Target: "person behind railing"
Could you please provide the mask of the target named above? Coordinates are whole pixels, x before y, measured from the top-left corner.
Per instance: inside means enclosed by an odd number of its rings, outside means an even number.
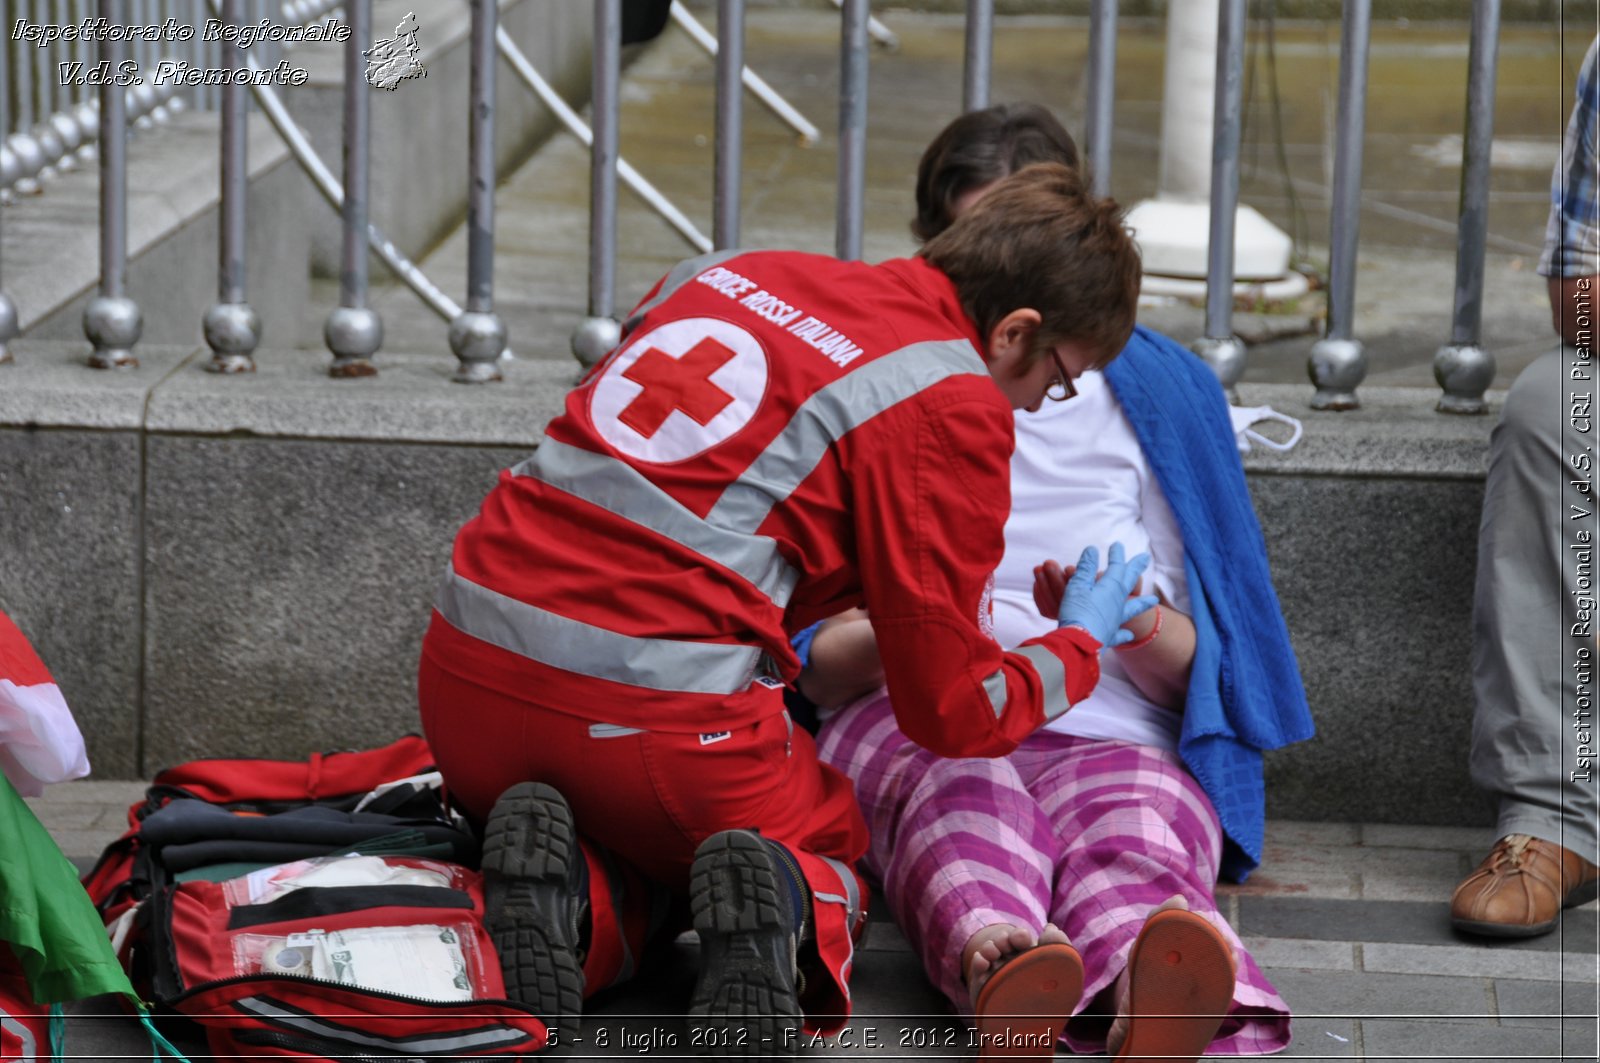
[[[920,711],[898,690],[869,694],[831,717],[819,731],[819,754],[852,779],[871,833],[868,863],[935,985],[962,1011],[974,1015],[983,1047],[1004,1055],[1001,1031],[1025,1029],[1040,1058],[1050,1057],[1058,1036],[1075,1052],[1112,1051],[1118,1059],[1274,1052],[1289,1043],[1288,1008],[1218,911],[1213,889],[1219,873],[1241,881],[1260,859],[1264,818],[1261,750],[1310,736],[1310,717],[1247,490],[1222,389],[1210,368],[1175,342],[1140,327],[1114,363],[1080,376],[1051,403],[1017,416],[1005,554],[993,583],[993,632],[1001,645],[1014,645],[1049,629],[1072,570],[1037,560],[1114,539],[1152,556],[1148,585],[1161,601],[1126,623],[1128,641],[1101,655],[1101,681],[1093,692],[1000,759],[946,759],[914,745],[898,723]],[[1047,109],[1012,103],[964,114],[934,139],[918,166],[916,236],[933,240],[963,214],[1006,188],[1008,173],[1038,159],[1078,165],[1074,142]],[[873,616],[830,619],[811,635],[800,689],[818,703],[835,703],[876,685]]]
[[[1479,541],[1473,617],[1474,710],[1470,761],[1473,780],[1498,801],[1498,840],[1482,863],[1456,888],[1451,899],[1452,924],[1467,933],[1508,938],[1537,936],[1557,927],[1562,909],[1593,899],[1600,885],[1600,823],[1593,749],[1592,673],[1596,650],[1592,608],[1576,611],[1583,597],[1593,598],[1594,494],[1574,484],[1592,484],[1596,438],[1593,428],[1595,392],[1594,327],[1600,270],[1600,72],[1597,68],[1598,37],[1585,57],[1552,186],[1552,203],[1539,273],[1547,278],[1553,322],[1564,346],[1539,356],[1514,381],[1491,439]]]
[[[677,266],[624,322],[624,339],[572,393],[533,457],[507,472],[457,538],[424,645],[418,686],[423,727],[454,800],[486,827],[488,918],[512,995],[569,1034],[584,993],[600,989],[598,949],[609,949],[608,976],[623,977],[640,954],[634,937],[624,957],[613,924],[646,921],[611,891],[601,847],[688,899],[703,951],[688,1047],[729,1055],[792,1055],[806,1029],[837,1030],[850,1012],[846,982],[866,896],[852,865],[866,849],[866,829],[847,780],[817,760],[811,735],[790,727],[780,693],[800,668],[788,639],[798,627],[862,603],[874,613],[889,688],[910,708],[901,725],[924,746],[955,757],[1003,754],[1094,687],[1100,645],[1155,598],[1128,598],[1144,562],[1114,563],[1097,583],[1088,572],[1052,627],[1008,653],[981,631],[987,581],[1002,556],[1014,408],[1039,406],[1047,390],[1117,355],[1135,324],[1139,260],[1116,203],[1094,197],[1071,168],[1033,167],[910,258],[873,266],[792,252],[716,253]]]

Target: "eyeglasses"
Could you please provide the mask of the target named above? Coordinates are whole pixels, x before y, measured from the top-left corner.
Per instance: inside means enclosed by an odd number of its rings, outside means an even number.
[[[1044,395],[1052,401],[1059,402],[1066,401],[1077,396],[1077,390],[1071,376],[1066,369],[1055,350],[1051,349],[1049,353],[1057,372],[1055,377],[1046,388]]]

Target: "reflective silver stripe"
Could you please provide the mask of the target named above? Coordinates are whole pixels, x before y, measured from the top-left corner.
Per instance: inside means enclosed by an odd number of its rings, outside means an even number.
[[[799,579],[799,573],[783,559],[773,538],[714,528],[627,463],[612,457],[546,438],[532,457],[512,468],[513,475],[533,478],[650,530],[744,577],[782,610]]]
[[[0,1012],[0,1027],[11,1032],[19,1040],[20,1055],[15,1058],[18,1063],[37,1063],[37,1043],[33,1032],[18,1020],[3,1012]]]
[[[646,638],[624,635],[518,601],[465,579],[448,567],[440,586],[436,606],[445,620],[464,633],[518,655],[569,672],[660,691],[725,695],[744,691],[752,681],[762,651],[752,646]]]
[[[682,261],[669,272],[654,296],[634,310],[622,325],[624,334],[630,332],[646,314],[665,301],[679,289],[700,273],[722,262],[747,252],[737,249],[723,249]]]
[[[589,726],[588,731],[590,737],[603,739],[629,736],[644,733],[643,729],[612,724],[602,723],[594,723]]]
[[[813,888],[813,896],[816,900],[834,903],[846,903],[847,913],[845,946],[848,951],[835,973],[837,983],[843,991],[847,1002],[851,999],[849,987],[849,973],[853,963],[854,949],[854,934],[847,932],[853,930],[862,913],[859,884],[852,870],[841,861],[819,854],[813,854],[829,865],[835,872],[846,892],[844,897],[820,893]]]
[[[235,1009],[269,1020],[276,1024],[299,1030],[318,1036],[352,1044],[382,1048],[404,1056],[420,1053],[464,1052],[531,1039],[527,1032],[509,1025],[497,1025],[450,1035],[395,1039],[381,1037],[344,1025],[328,1022],[297,1010],[290,1010],[262,997],[245,997],[234,1002]]]
[[[945,378],[962,374],[988,375],[982,359],[967,341],[948,340],[918,343],[896,350],[846,374],[809,396],[774,440],[724,492],[706,518],[709,524],[753,535],[774,507],[787,499],[822,460],[829,448],[849,431]]]
[[[819,854],[815,854],[833,868],[846,892],[846,896],[835,901],[843,901],[847,906],[848,916],[847,927],[852,927],[861,913],[861,906],[859,884],[854,874],[847,865],[835,859]],[[817,900],[824,899],[824,895],[812,891]],[[831,895],[826,899],[835,900]]]
[[[1003,669],[995,672],[984,680],[983,687],[989,698],[992,708],[997,719],[1002,715],[1007,701],[1007,687]]]
[[[1018,646],[1013,652],[1026,658],[1032,663],[1040,678],[1043,691],[1043,704],[1045,720],[1052,720],[1064,714],[1070,707],[1066,694],[1066,681],[1065,668],[1060,659],[1041,644]]]

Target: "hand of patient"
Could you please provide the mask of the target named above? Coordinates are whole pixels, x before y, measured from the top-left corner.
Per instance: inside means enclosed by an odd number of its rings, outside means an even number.
[[[1137,588],[1150,559],[1146,552],[1126,561],[1122,544],[1117,541],[1109,547],[1107,568],[1099,574],[1099,555],[1096,547],[1090,546],[1084,549],[1065,588],[1057,614],[1060,627],[1075,626],[1084,630],[1106,647],[1113,647],[1133,640],[1135,634],[1123,628],[1130,620],[1158,604],[1156,595],[1130,596]]]

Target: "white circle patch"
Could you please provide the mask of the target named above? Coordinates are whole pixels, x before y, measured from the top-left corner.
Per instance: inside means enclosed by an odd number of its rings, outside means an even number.
[[[668,322],[634,339],[612,359],[590,394],[590,416],[598,433],[616,449],[635,459],[655,463],[670,463],[688,459],[730,438],[752,419],[765,393],[768,376],[767,358],[759,340],[747,330],[716,318],[691,318]]]

